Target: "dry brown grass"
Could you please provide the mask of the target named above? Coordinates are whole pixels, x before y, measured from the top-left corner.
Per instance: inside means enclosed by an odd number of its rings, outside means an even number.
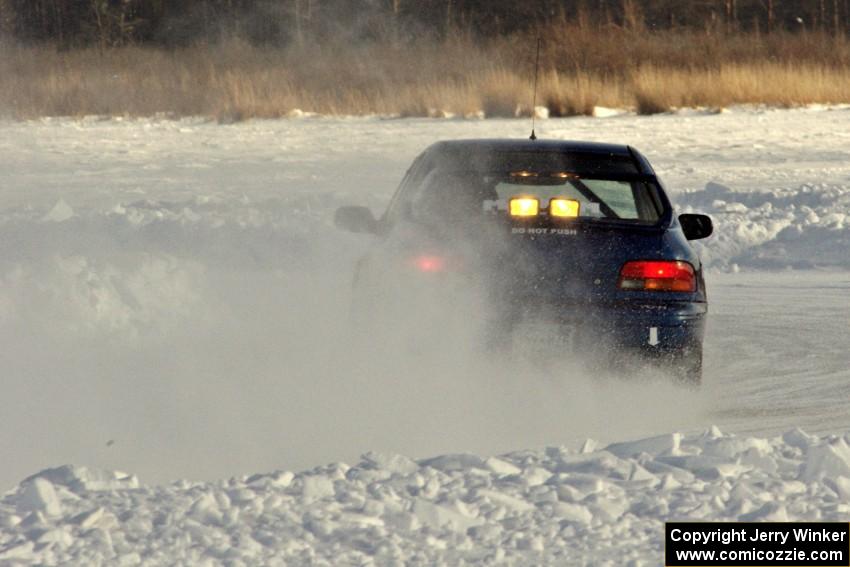
[[[567,74],[552,72],[544,77],[541,85],[543,105],[548,108],[551,116],[556,117],[578,115],[592,115],[596,106],[617,107],[627,107],[633,104],[633,98],[625,81],[587,73]]]
[[[527,116],[531,106],[531,65],[534,43],[517,37],[482,43],[462,37],[448,41],[399,45],[315,46],[288,49],[256,48],[236,39],[213,47],[199,46],[173,51],[129,47],[101,52],[95,49],[60,52],[52,49],[0,46],[0,115],[24,119],[45,116],[119,115],[207,116],[229,121],[253,117],[284,117],[295,109],[326,114],[424,116],[469,115],[482,111],[488,116]],[[595,106],[632,107],[643,113],[658,113],[677,107],[720,107],[743,103],[789,106],[811,103],[850,103],[850,46],[846,40],[814,35],[751,37],[720,37],[696,33],[655,35],[617,30],[602,32],[572,27],[548,30],[542,61],[538,100],[555,116],[591,114]]]
[[[830,68],[815,64],[786,65],[768,62],[724,65],[718,69],[686,70],[652,67],[642,68],[635,72],[632,79],[637,111],[642,114],[651,114],[679,107],[707,107],[722,108],[730,105],[752,103],[788,107],[814,103],[842,103],[850,100],[850,68]]]

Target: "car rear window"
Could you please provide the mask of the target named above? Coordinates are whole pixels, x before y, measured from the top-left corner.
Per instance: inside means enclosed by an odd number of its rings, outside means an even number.
[[[544,178],[545,183],[534,183],[534,180],[524,179],[522,183],[516,183],[512,178],[498,180],[494,186],[499,204],[499,208],[506,208],[506,204],[511,198],[519,196],[532,196],[538,199],[544,209],[552,198],[565,198],[578,201],[580,205],[579,217],[601,219],[637,221],[652,223],[659,221],[662,211],[655,197],[655,188],[647,182],[638,180],[629,181],[573,178],[553,183],[551,178]]]
[[[508,201],[513,197],[530,196],[537,198],[541,208],[546,208],[552,198],[565,198],[580,202],[579,218],[590,218],[602,220],[618,220],[635,221],[652,224],[656,223],[660,218],[662,211],[653,195],[655,188],[647,182],[638,180],[628,181],[596,179],[569,178],[553,183],[551,178],[542,178],[543,183],[535,183],[533,179],[524,179],[522,183],[517,183],[512,178],[498,180],[494,186],[497,198],[497,209],[506,209]]]
[[[624,180],[584,178],[559,172],[551,173],[532,173],[526,170],[508,173],[449,172],[437,169],[430,172],[416,190],[412,191],[406,205],[414,219],[420,219],[430,223],[454,223],[500,213],[506,216],[510,199],[521,196],[538,198],[543,215],[552,198],[565,198],[580,202],[579,218],[600,221],[624,221],[643,224],[656,224],[663,213],[656,183],[642,179]]]

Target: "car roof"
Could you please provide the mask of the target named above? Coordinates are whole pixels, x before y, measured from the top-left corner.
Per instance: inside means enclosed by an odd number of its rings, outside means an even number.
[[[617,144],[581,141],[559,140],[501,139],[464,139],[440,141],[432,145],[430,149],[434,151],[450,151],[454,150],[473,151],[553,151],[567,153],[601,153],[625,156],[632,156],[632,151],[629,146],[622,144]]]
[[[538,165],[545,163],[553,167],[562,167],[578,173],[613,174],[655,176],[654,170],[644,156],[628,145],[566,140],[494,139],[460,139],[437,142],[425,150],[424,155],[432,158],[446,168],[468,168],[474,170],[485,170],[492,166],[491,159],[494,154],[513,155],[515,159],[508,157],[500,163],[504,166],[508,164],[521,168],[524,162],[533,168],[536,161]]]

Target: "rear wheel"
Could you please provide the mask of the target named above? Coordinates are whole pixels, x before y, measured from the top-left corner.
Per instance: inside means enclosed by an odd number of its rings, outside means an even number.
[[[677,352],[673,355],[670,361],[671,367],[670,369],[676,382],[684,386],[691,387],[700,387],[702,380],[703,353],[702,344],[694,344],[688,346]]]

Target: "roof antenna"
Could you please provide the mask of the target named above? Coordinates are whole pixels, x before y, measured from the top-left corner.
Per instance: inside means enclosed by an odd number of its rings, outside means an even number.
[[[537,41],[536,56],[534,78],[533,103],[531,108],[532,120],[532,130],[529,139],[533,141],[537,139],[535,132],[536,104],[537,89],[539,68],[539,63],[541,43],[541,39],[538,35]]]

